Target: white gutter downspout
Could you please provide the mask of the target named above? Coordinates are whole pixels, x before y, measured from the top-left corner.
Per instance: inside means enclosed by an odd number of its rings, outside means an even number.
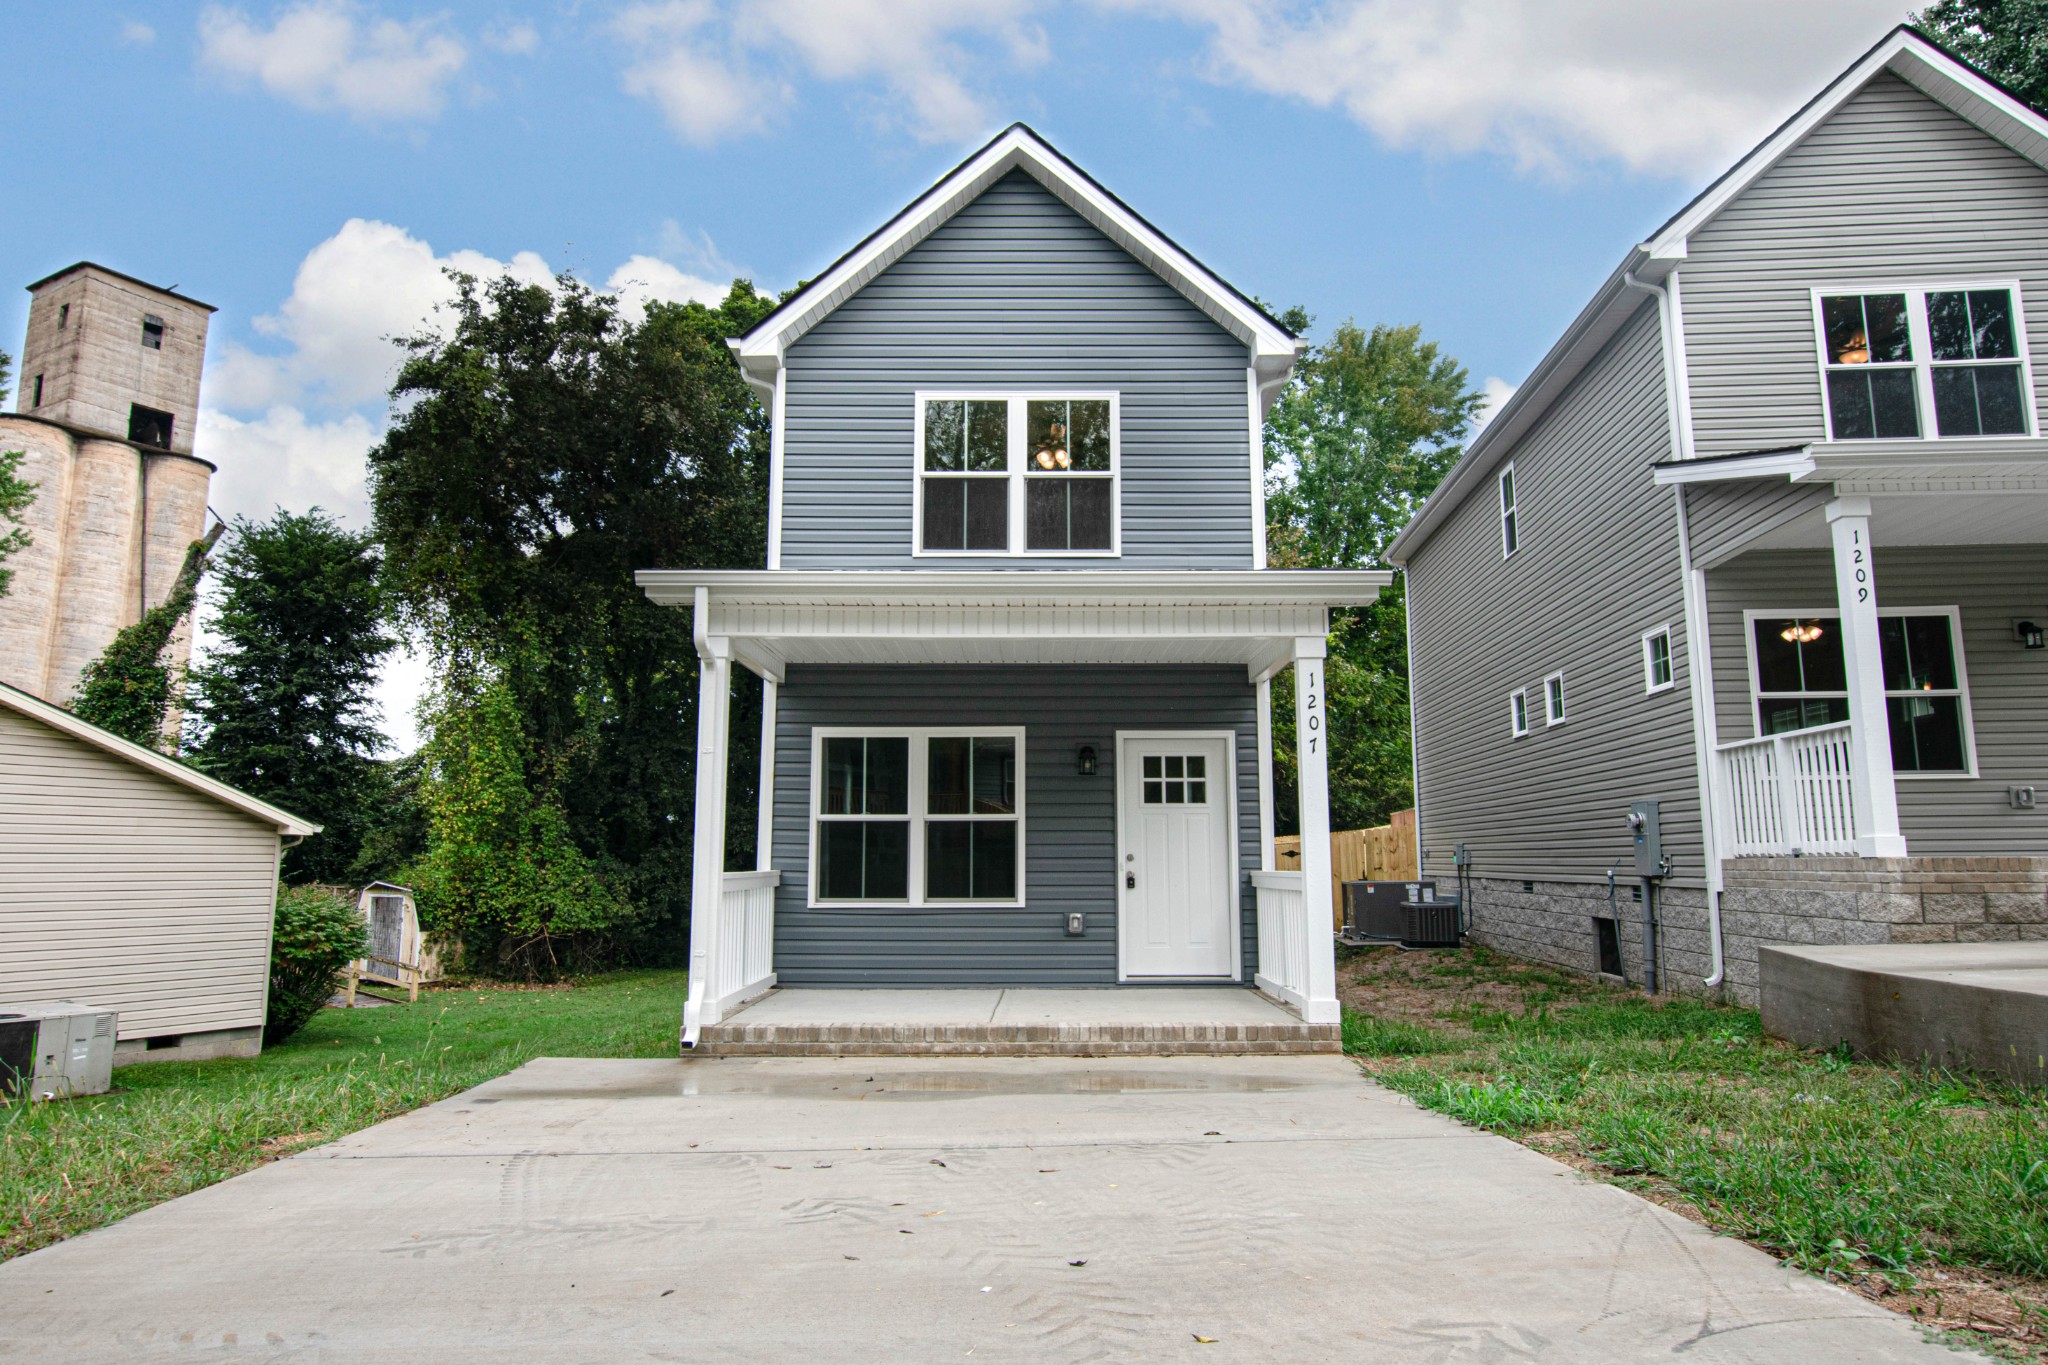
[[[1681,567],[1687,650],[1687,666],[1694,741],[1707,902],[1711,972],[1701,983],[1710,990],[1721,985],[1725,976],[1722,915],[1723,868],[1718,848],[1718,799],[1714,784],[1717,726],[1712,712],[1711,657],[1704,572],[1693,565],[1684,489],[1674,485],[1674,507]],[[1661,286],[1637,279],[1632,271],[1624,274],[1625,285],[1653,295],[1658,302],[1672,449],[1680,460],[1693,458],[1693,434],[1680,309],[1679,280],[1675,267]]]

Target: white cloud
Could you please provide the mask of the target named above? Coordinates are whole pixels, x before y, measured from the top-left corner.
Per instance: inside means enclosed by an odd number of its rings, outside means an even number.
[[[540,40],[538,32],[532,24],[524,22],[494,24],[486,27],[481,34],[483,44],[494,51],[509,55],[530,55],[538,50]]]
[[[353,525],[368,524],[364,455],[382,435],[382,423],[354,411],[330,420],[311,420],[300,408],[280,404],[253,418],[239,419],[210,406],[201,408],[195,443],[199,453],[218,467],[209,491],[209,503],[225,517],[267,518],[279,506],[302,512],[318,505]]]
[[[487,279],[507,272],[524,281],[546,284],[554,275],[537,253],[519,252],[508,263],[468,249],[437,257],[430,245],[398,227],[374,220],[352,219],[307,255],[295,276],[292,292],[275,314],[257,317],[254,330],[289,347],[281,354],[261,354],[230,343],[208,373],[208,397],[221,408],[240,410],[313,399],[334,406],[354,406],[386,394],[402,354],[393,338],[415,334],[456,291],[443,270],[450,267]]]
[[[1721,0],[1717,4],[1643,6],[1639,0],[1377,0],[1303,5],[1271,0],[1097,0],[1197,24],[1210,32],[1205,72],[1211,79],[1342,111],[1391,146],[1454,154],[1489,151],[1507,155],[1523,169],[1562,170],[1587,160],[1610,159],[1633,171],[1687,176],[1718,168],[1760,137],[1885,32],[1904,13],[1896,0],[1832,0],[1827,4],[1787,4],[1780,0]]]
[[[122,24],[120,33],[121,41],[132,45],[145,46],[153,44],[157,36],[154,28],[147,23],[131,20]]]
[[[1486,425],[1501,409],[1513,395],[1518,386],[1513,384],[1498,376],[1488,376],[1482,384],[1483,404],[1474,416],[1473,427],[1475,433]]]
[[[1003,64],[1032,67],[1048,59],[1045,33],[1029,19],[1037,0],[988,0],[969,6],[950,0],[752,0],[744,4],[716,4],[711,0],[658,0],[629,6],[616,17],[613,30],[635,53],[623,77],[626,92],[653,100],[685,141],[704,144],[765,129],[797,98],[792,76],[802,74],[827,83],[880,86],[882,122],[901,126],[922,141],[953,141],[985,130],[992,117],[984,97],[960,77],[962,71],[988,71],[995,64],[983,50],[992,46]]]
[[[688,273],[661,259],[645,255],[635,255],[615,270],[606,282],[604,291],[618,295],[622,314],[636,325],[645,315],[647,303],[652,300],[671,302],[695,301],[715,306],[726,298],[729,286]]]
[[[202,64],[230,78],[255,81],[272,94],[311,110],[339,109],[365,121],[429,119],[437,115],[445,102],[447,85],[465,66],[468,54],[463,43],[430,20],[401,21],[369,15],[347,0],[309,0],[284,11],[266,31],[238,11],[209,5],[198,19]]]

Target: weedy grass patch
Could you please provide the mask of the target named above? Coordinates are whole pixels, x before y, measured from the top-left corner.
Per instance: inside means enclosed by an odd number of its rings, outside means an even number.
[[[455,988],[427,991],[417,1003],[356,1010],[323,1009],[300,1033],[256,1058],[138,1064],[117,1069],[112,1093],[61,1102],[0,1104],[0,1260],[35,1249],[481,1083],[538,1056],[673,1057],[686,983],[682,972],[632,972],[585,978],[567,989]]]

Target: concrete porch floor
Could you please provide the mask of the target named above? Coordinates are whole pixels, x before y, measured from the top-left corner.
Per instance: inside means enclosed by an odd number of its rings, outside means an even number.
[[[740,1009],[704,1031],[695,1053],[709,1055],[1145,1055],[1339,1052],[1338,1025],[1310,1025],[1288,1009],[1249,988],[1223,987],[1185,987],[922,989],[781,989]]]

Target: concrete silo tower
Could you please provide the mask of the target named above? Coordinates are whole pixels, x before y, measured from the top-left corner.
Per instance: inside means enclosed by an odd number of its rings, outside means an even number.
[[[16,373],[16,413],[0,416],[0,450],[24,450],[23,476],[39,485],[24,523],[33,543],[7,560],[14,577],[8,595],[0,598],[0,680],[54,702],[68,701],[85,666],[100,654],[118,631],[167,597],[188,545],[203,534],[212,465],[192,455],[205,342],[212,307],[96,264],[80,263],[28,286],[32,296],[27,335]],[[173,663],[182,667],[189,651],[189,619],[172,644]]]

